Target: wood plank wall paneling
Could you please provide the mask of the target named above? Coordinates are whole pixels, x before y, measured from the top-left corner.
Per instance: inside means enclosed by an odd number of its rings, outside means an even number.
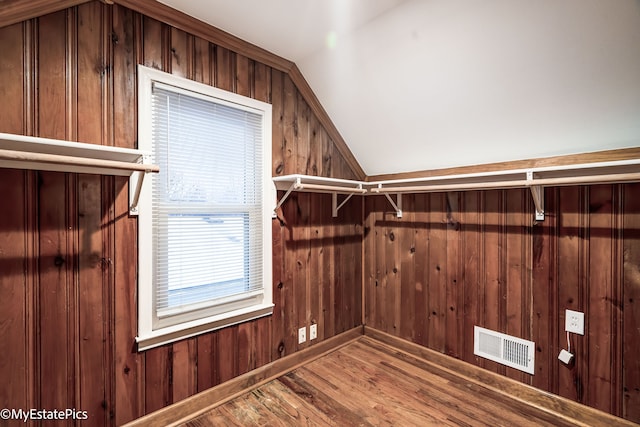
[[[339,218],[332,218],[329,195],[302,195],[287,201],[273,222],[274,315],[144,352],[136,352],[137,313],[136,290],[137,219],[129,216],[127,178],[29,171],[0,170],[0,197],[12,209],[0,215],[0,289],[5,297],[0,300],[0,337],[9,351],[0,352],[0,376],[9,386],[0,391],[0,400],[14,408],[74,408],[88,411],[93,426],[119,425],[331,337],[362,323],[361,284],[362,244],[363,207],[356,197],[341,209]],[[273,105],[273,175],[300,173],[346,178],[355,176],[328,133],[288,75],[252,59],[121,6],[94,1],[0,29],[0,97],[0,131],[135,148],[137,138],[136,66],[142,64],[269,102]],[[318,339],[299,346],[297,342],[297,327],[319,324]]]
[[[404,216],[399,221],[383,196],[367,197],[365,204],[365,317],[367,325],[517,380],[635,422],[640,422],[640,368],[634,345],[640,340],[637,304],[640,286],[640,204],[637,199],[640,183],[549,188],[545,192],[547,215],[544,221],[535,223],[531,197],[526,189],[479,191],[407,195],[403,196]],[[531,340],[536,343],[536,373],[532,376],[473,355],[473,325],[478,325]],[[571,348],[576,361],[567,367],[557,359],[560,350],[567,347],[564,325],[565,308],[585,312],[585,336],[571,334]],[[403,303],[396,303],[399,294]],[[414,312],[413,318],[404,311]]]

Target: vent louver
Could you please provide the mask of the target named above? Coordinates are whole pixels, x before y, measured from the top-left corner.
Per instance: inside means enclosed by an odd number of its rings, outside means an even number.
[[[534,353],[535,343],[530,341],[511,336],[476,326],[474,328],[474,354],[513,368],[532,374],[534,374]]]

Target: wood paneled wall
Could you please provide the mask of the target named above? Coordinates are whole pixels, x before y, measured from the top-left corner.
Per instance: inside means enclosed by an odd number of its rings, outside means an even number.
[[[128,191],[126,178],[0,169],[0,199],[4,205],[0,218],[0,334],[4,349],[0,352],[0,400],[5,408],[74,408],[88,411],[93,426],[119,425],[362,323],[361,269],[362,259],[362,202],[350,202],[336,219],[331,218],[331,202],[325,195],[293,195],[273,222],[275,312],[272,316],[143,352],[136,352],[137,312],[136,291],[137,219],[128,217]],[[137,132],[136,66],[141,63],[273,104],[273,176],[292,172],[354,179],[353,173],[287,74],[120,6],[95,1],[0,29],[0,131],[132,148],[136,146]],[[297,327],[318,323],[318,341],[297,345]]]
[[[365,208],[365,323],[370,326],[548,391],[640,423],[640,364],[637,352],[640,332],[640,184],[546,188],[546,219],[535,224],[531,196],[526,189],[419,194],[403,196],[403,219],[396,218],[385,197],[367,197]],[[478,325],[536,342],[535,372],[532,376],[473,355],[473,325]],[[575,363],[568,367],[556,358],[567,345],[564,323],[564,309],[585,311],[585,336],[571,335]]]

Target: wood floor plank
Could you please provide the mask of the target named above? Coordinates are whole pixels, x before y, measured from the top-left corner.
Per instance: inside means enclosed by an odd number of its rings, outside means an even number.
[[[294,425],[321,426],[471,426],[586,426],[561,414],[534,406],[444,367],[365,336],[221,405],[182,425],[187,427],[230,426],[290,426]]]

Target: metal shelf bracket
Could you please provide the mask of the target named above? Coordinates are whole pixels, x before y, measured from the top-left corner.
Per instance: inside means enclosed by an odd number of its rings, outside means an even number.
[[[397,193],[396,197],[397,203],[393,201],[393,200],[389,194],[390,193],[384,193],[386,197],[396,212],[397,219],[398,218],[402,218],[403,214],[402,209],[402,193]]]
[[[294,189],[298,188],[301,184],[301,180],[300,178],[296,178],[296,179],[287,190],[281,199],[279,200],[274,209],[272,217],[275,219],[277,216],[277,211],[282,205],[286,200]]]
[[[355,193],[352,193],[348,194],[344,200],[339,204],[338,205],[337,198],[338,193],[334,192],[333,194],[332,192],[332,217],[337,217],[339,209],[343,207],[346,203],[354,194]]]
[[[532,171],[526,171],[526,178],[530,188],[532,195],[535,207],[535,221],[542,221],[545,219],[544,200],[544,189],[541,185],[537,185],[533,184],[534,180]]]

